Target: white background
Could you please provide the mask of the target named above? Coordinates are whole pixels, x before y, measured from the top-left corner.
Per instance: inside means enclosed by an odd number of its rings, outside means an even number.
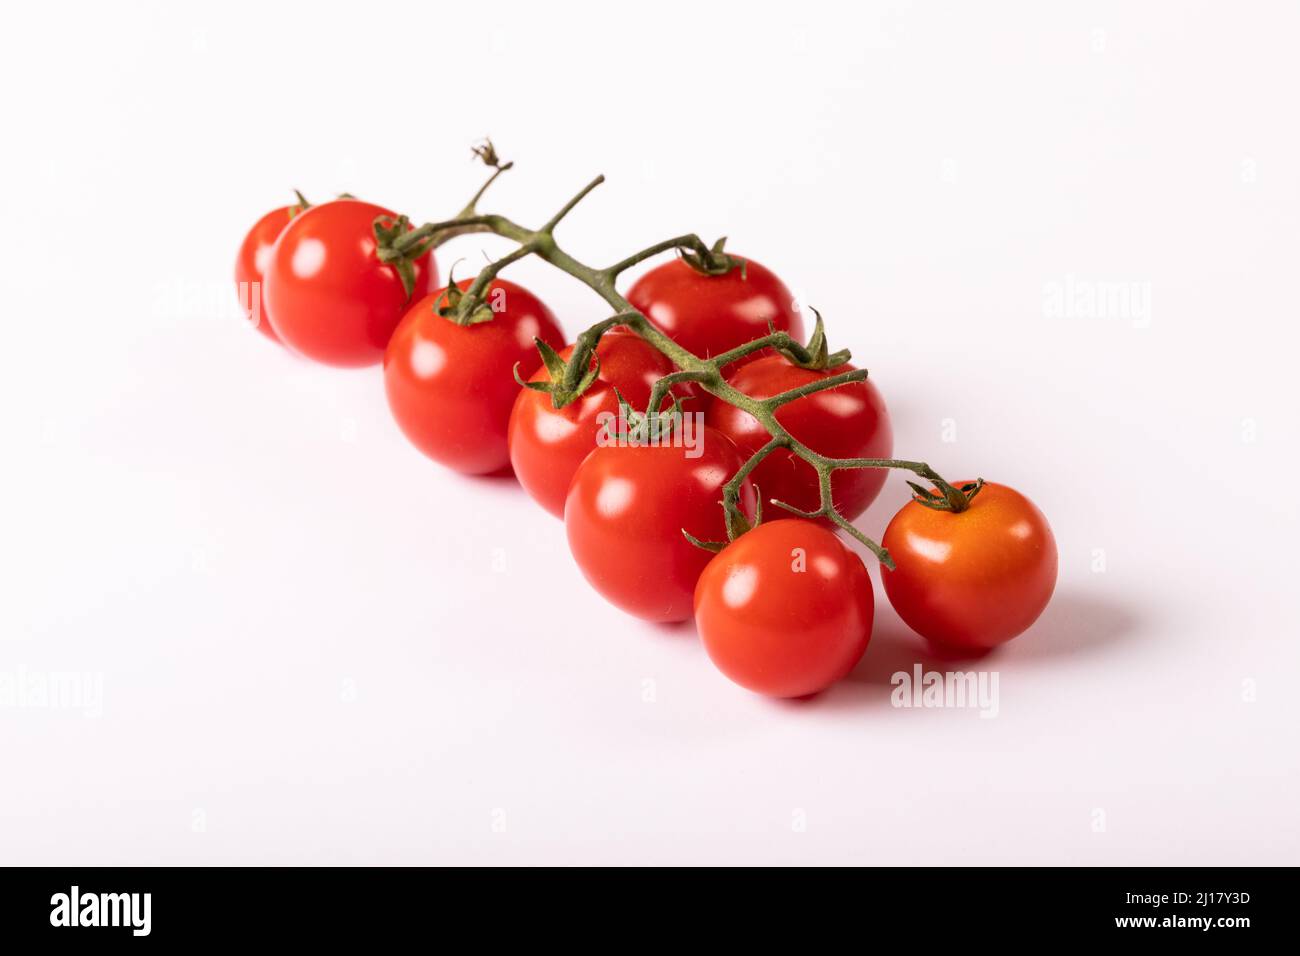
[[[0,863],[1297,863],[1296,340],[1300,194],[1295,6],[1287,3],[1012,4],[491,4],[26,6],[0,39],[3,104],[0,394],[4,433],[0,676],[90,673],[103,681],[99,708],[0,707]],[[460,479],[409,448],[388,415],[377,369],[343,372],[298,361],[239,324],[230,280],[236,248],[247,226],[298,188],[317,199],[344,189],[426,220],[453,214],[481,180],[468,146],[487,133],[516,164],[485,205],[537,224],[598,171],[610,179],[565,222],[560,241],[598,265],[692,228],[768,265],[827,317],[833,340],[870,368],[893,413],[898,451],[958,478],[979,475],[1021,488],[1050,516],[1061,551],[1058,596],[1033,630],[978,666],[999,673],[1000,713],[892,708],[889,675],[930,658],[877,592],[876,636],[848,681],[810,702],[770,702],[733,687],[709,665],[691,629],[647,627],[602,603],[569,560],[561,526],[507,481]],[[1129,282],[1151,294],[1146,315],[1050,314],[1051,288]],[[510,271],[550,302],[570,335],[606,314],[591,292],[538,262]],[[860,525],[877,536],[907,494],[898,474]],[[476,262],[506,245],[468,236],[440,254]]]

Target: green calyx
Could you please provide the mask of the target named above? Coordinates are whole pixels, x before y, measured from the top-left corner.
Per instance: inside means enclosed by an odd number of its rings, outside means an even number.
[[[906,482],[913,491],[913,501],[932,510],[947,511],[959,513],[970,508],[970,503],[984,486],[982,477],[975,482],[965,484],[960,489],[942,480],[935,481],[938,492],[926,488],[912,481]]]
[[[734,540],[747,532],[760,525],[762,521],[762,501],[761,490],[755,485],[755,514],[752,523],[740,508],[739,495],[737,491],[729,487],[724,489],[723,505],[725,521],[729,540]]]
[[[555,408],[560,410],[580,398],[598,379],[600,371],[600,359],[597,349],[602,336],[611,329],[630,319],[640,318],[638,312],[621,312],[592,326],[580,334],[575,341],[569,359],[565,360],[541,339],[533,339],[550,378],[549,382],[524,381],[516,365],[514,375],[517,382],[524,387],[550,394]],[[669,375],[656,384],[655,391],[666,390],[672,383],[675,376]],[[621,394],[618,399],[623,403]]]
[[[703,550],[716,554],[720,552],[726,547],[729,542],[708,541],[697,538],[682,527],[681,532],[688,542],[694,546]]]
[[[684,402],[690,398],[671,394],[672,404],[667,410],[662,409],[662,401],[668,397],[656,389],[652,394],[651,404],[644,412],[634,408],[616,387],[614,388],[619,407],[619,430],[617,434],[620,439],[631,444],[658,445],[671,441],[673,431],[682,420]],[[654,397],[660,398],[660,408],[654,404]]]
[[[529,381],[521,378],[518,362],[514,368],[514,379],[523,387],[550,395],[554,408],[561,409],[575,401],[597,380],[600,370],[599,356],[593,350],[576,347],[570,359],[566,361],[549,345],[540,338],[535,338],[534,342],[549,376],[549,381]]]
[[[475,290],[478,283],[473,284],[468,291],[462,291],[454,278],[455,263],[449,271],[448,284],[435,301],[433,308],[438,315],[460,326],[465,327],[491,321],[494,317],[494,312]]]
[[[288,214],[291,219],[310,208],[312,204],[307,200],[299,190],[295,189],[293,191],[297,201],[296,203],[288,207]]]
[[[724,252],[726,237],[721,237],[710,247],[697,250],[682,250],[680,254],[682,260],[693,269],[703,275],[710,276],[726,275],[736,268],[740,268],[743,280],[747,274],[747,264],[745,260],[730,255]]]
[[[724,491],[723,503],[724,517],[728,540],[724,542],[702,540],[681,529],[684,536],[694,546],[713,553],[721,552],[728,544],[761,524],[762,520],[762,502],[761,489],[755,486],[756,497],[755,514],[752,523],[740,506],[738,490],[728,486]]]
[[[385,216],[377,217],[372,226],[376,242],[376,255],[380,262],[390,266],[399,276],[406,294],[406,301],[409,302],[413,294],[416,278],[415,262],[427,253],[432,246],[428,241],[422,241],[403,249],[397,242],[409,232],[409,217],[402,215],[395,219]]]
[[[791,348],[777,348],[792,364],[801,368],[820,371],[840,366],[850,361],[851,353],[846,349],[830,353],[822,316],[814,307],[813,311],[816,317],[814,330],[807,344],[800,353]]]

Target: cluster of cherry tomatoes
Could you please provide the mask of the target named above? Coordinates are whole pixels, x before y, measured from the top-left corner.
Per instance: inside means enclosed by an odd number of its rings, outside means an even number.
[[[594,589],[626,612],[656,623],[694,619],[711,660],[732,680],[762,694],[791,698],[816,693],[847,674],[863,655],[871,633],[875,599],[867,569],[825,518],[765,519],[715,553],[686,540],[728,542],[722,488],[771,436],[753,416],[687,382],[671,396],[703,410],[703,428],[694,443],[603,443],[597,435],[623,404],[644,410],[656,382],[676,369],[668,358],[634,331],[617,327],[599,338],[586,390],[560,407],[549,392],[519,387],[517,366],[539,383],[551,378],[539,347],[567,360],[574,354],[554,314],[536,295],[514,283],[495,277],[482,295],[492,314],[487,321],[454,322],[449,307],[470,280],[443,287],[431,251],[413,260],[411,288],[376,255],[375,221],[398,221],[389,209],[347,197],[313,206],[304,203],[271,211],[254,225],[241,246],[235,273],[246,308],[260,332],[306,358],[337,366],[382,365],[388,402],[400,430],[428,457],[463,474],[513,473],[529,496],[564,522],[572,554]],[[1010,487],[986,483],[960,512],[935,508],[919,494],[898,512],[882,538],[897,567],[882,572],[886,593],[905,623],[937,645],[981,652],[1023,633],[1046,606],[1056,581],[1057,557],[1051,530],[1037,507]],[[686,256],[653,267],[628,290],[627,299],[651,324],[698,357],[716,356],[778,329],[800,341],[805,330],[792,295],[779,278],[752,258],[721,274],[700,269]],[[861,379],[806,395],[780,407],[777,418],[795,439],[827,458],[888,458],[894,445],[888,412],[875,384]],[[753,517],[758,495],[808,513],[821,507],[820,475],[808,463],[782,447],[761,460],[741,486],[741,508]],[[768,398],[851,368],[805,368],[783,353],[765,348],[722,369],[729,384],[753,398]],[[850,522],[866,510],[884,485],[885,469],[835,470],[830,491],[838,513]]]

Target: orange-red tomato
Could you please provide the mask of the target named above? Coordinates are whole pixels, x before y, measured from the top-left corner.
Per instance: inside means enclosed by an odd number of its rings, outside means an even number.
[[[605,415],[617,416],[619,409],[617,394],[621,394],[635,410],[645,411],[654,383],[675,368],[665,356],[634,333],[613,331],[604,334],[595,350],[600,361],[598,378],[578,399],[557,410],[549,394],[529,389],[520,389],[510,416],[508,437],[510,458],[514,473],[526,491],[548,511],[562,518],[566,495],[576,469],[595,446]],[[550,381],[544,365],[531,376],[531,381]],[[571,358],[573,346],[567,346],[559,355],[567,361]]]
[[[634,283],[627,294],[628,301],[667,335],[699,357],[708,358],[768,334],[769,325],[801,341],[804,334],[802,320],[790,291],[774,273],[753,260],[746,260],[744,269],[738,266],[724,275],[705,275],[683,260],[677,259],[654,268]],[[761,353],[754,353],[729,366],[729,370],[745,364]]]
[[[315,206],[295,216],[274,244],[264,278],[265,300],[274,330],[286,345],[308,357],[326,364],[346,367],[372,365],[381,361],[390,336],[408,307],[408,297],[397,272],[377,259],[373,223],[380,216],[395,218],[393,212],[371,203],[342,199]],[[437,272],[431,253],[414,262],[415,284],[410,300],[418,299],[437,287]]]
[[[726,541],[725,524],[721,503],[724,486],[741,466],[741,456],[729,439],[714,430],[705,427],[693,435],[691,448],[672,445],[606,445],[595,448],[579,466],[567,495],[564,513],[566,532],[571,552],[586,578],[607,600],[633,615],[655,622],[672,622],[690,619],[696,582],[713,555],[689,542],[682,533],[683,529],[703,541]],[[741,507],[753,515],[754,491],[747,481],[741,486]]]
[[[295,213],[297,206],[288,206],[275,209],[261,217],[249,231],[240,246],[235,267],[235,280],[241,308],[250,324],[274,342],[280,342],[269,321],[263,287],[266,268],[269,263],[273,245]]]
[[[520,388],[512,373],[517,362],[530,367],[539,357],[533,340],[538,337],[557,350],[563,343],[563,335],[552,313],[531,291],[500,277],[489,284],[483,300],[493,306],[493,319],[463,327],[434,311],[442,290],[413,304],[390,339],[384,358],[385,389],[392,414],[407,437],[431,459],[467,474],[491,474],[504,470],[510,461],[507,436],[511,410]],[[456,283],[464,291],[473,281],[468,279]]]
[[[892,453],[893,441],[891,421],[880,393],[869,379],[807,395],[776,410],[777,420],[797,439],[816,452],[833,458],[888,458]],[[750,476],[766,504],[775,498],[807,512],[820,507],[819,477],[812,467],[786,450],[778,450],[764,459]],[[752,398],[766,398],[854,368],[848,364],[824,371],[812,371],[795,366],[779,353],[757,359],[729,376],[729,383]],[[841,515],[851,521],[864,512],[882,489],[887,473],[884,469],[841,469],[832,476],[832,499]],[[706,422],[729,436],[748,458],[772,437],[757,420],[746,412],[723,401],[713,401],[706,411]]]
[[[1010,640],[1029,628],[1048,604],[1056,583],[1058,560],[1055,542],[1046,518],[1031,501],[1010,487],[987,482],[963,512],[937,511],[911,500],[898,512],[889,525],[881,542],[895,560],[896,570],[881,569],[885,592],[900,617],[915,631],[939,645],[959,650],[982,651]]]
[[[819,692],[847,674],[862,657],[871,635],[874,604],[872,585],[861,559],[833,533],[818,523],[799,518],[766,522],[737,538],[712,560],[700,578],[695,591],[695,616],[702,642],[713,663],[731,680],[753,691],[773,697],[798,697]]]

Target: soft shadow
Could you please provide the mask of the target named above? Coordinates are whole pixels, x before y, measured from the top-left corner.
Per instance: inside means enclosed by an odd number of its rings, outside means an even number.
[[[937,648],[913,632],[889,609],[878,609],[873,636],[861,662],[843,681],[817,696],[787,703],[805,707],[811,705],[831,708],[889,706],[893,675],[911,671],[919,663],[924,671],[996,667],[1010,670],[1022,666],[1060,666],[1066,659],[1104,652],[1134,639],[1140,620],[1137,614],[1108,596],[1082,592],[1056,594],[1048,608],[1029,630],[1006,645],[989,651],[970,653]]]
[[[682,621],[664,622],[649,622],[652,629],[658,634],[673,637],[697,637],[697,630],[693,618]]]
[[[465,476],[472,480],[487,483],[517,483],[515,477],[512,465],[508,463],[500,469],[491,473]]]
[[[1069,592],[1055,595],[1043,614],[1030,630],[1007,646],[1015,650],[1015,661],[1050,661],[1100,652],[1109,647],[1133,640],[1142,619],[1133,609],[1120,604],[1108,595],[1084,592]]]
[[[887,696],[893,675],[900,671],[910,671],[918,662],[926,669],[945,669],[953,664],[987,658],[992,652],[983,652],[972,655],[935,648],[905,625],[895,614],[877,620],[870,643],[861,661],[845,679],[846,683],[881,689]]]

